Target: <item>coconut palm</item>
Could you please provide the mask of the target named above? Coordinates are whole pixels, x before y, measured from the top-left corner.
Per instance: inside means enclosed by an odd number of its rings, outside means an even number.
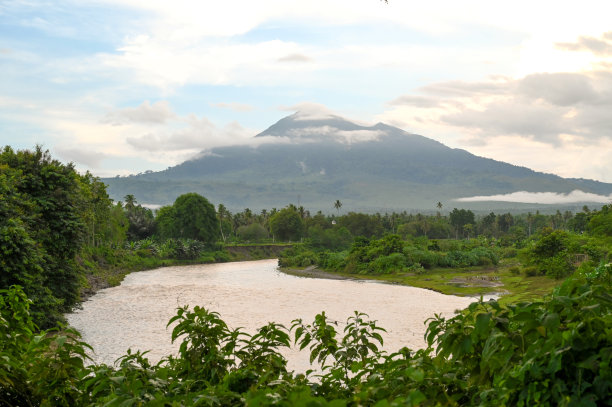
[[[339,210],[342,206],[342,204],[340,200],[336,200],[334,204],[334,206],[337,210],[338,212],[338,216],[339,214]]]

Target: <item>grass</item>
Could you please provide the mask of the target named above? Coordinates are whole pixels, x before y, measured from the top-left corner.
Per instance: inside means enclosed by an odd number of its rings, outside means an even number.
[[[540,299],[551,292],[554,287],[560,284],[560,280],[555,280],[546,276],[528,277],[521,273],[512,272],[511,268],[516,268],[517,263],[511,259],[504,261],[497,266],[491,267],[476,267],[459,269],[453,268],[439,268],[428,270],[423,274],[404,273],[380,275],[365,275],[342,273],[332,273],[348,278],[373,280],[405,285],[433,290],[448,295],[466,296],[501,295],[499,303],[513,303]]]

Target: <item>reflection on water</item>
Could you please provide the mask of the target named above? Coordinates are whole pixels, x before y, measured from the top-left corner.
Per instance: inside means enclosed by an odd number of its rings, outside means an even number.
[[[178,344],[170,344],[171,327],[166,328],[167,321],[175,314],[176,308],[187,304],[192,307],[198,305],[219,313],[230,328],[242,327],[249,333],[271,321],[290,327],[292,319],[301,318],[309,324],[314,320],[314,316],[324,310],[330,319],[339,321],[340,332],[346,320],[356,310],[366,313],[386,330],[384,349],[394,352],[404,345],[413,349],[424,347],[425,320],[435,314],[452,315],[454,311],[465,307],[475,299],[443,295],[429,290],[374,282],[307,278],[288,275],[278,271],[276,260],[257,261],[161,268],[129,274],[120,286],[102,290],[83,304],[83,308],[67,316],[69,323],[83,334],[84,340],[94,347],[93,359],[97,362],[111,364],[128,349],[150,350],[149,358],[156,361],[166,355],[176,352]],[[289,360],[289,368],[302,372],[309,367],[307,355],[292,350],[285,352]]]

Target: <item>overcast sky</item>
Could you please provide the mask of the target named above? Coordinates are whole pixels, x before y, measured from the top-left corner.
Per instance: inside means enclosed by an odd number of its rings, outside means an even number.
[[[567,177],[584,177],[612,183],[612,1],[468,1],[346,0],[202,0],[198,1],[162,0],[1,0],[0,9],[0,142],[21,149],[41,144],[59,158],[102,177],[165,169],[214,146],[247,143],[251,137],[299,108],[326,109],[363,124],[381,121],[475,154]]]

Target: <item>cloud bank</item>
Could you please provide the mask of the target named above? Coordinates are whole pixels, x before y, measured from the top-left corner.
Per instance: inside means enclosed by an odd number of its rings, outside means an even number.
[[[527,203],[536,204],[569,204],[590,202],[599,203],[612,203],[612,194],[608,196],[600,195],[589,193],[579,190],[575,190],[567,194],[550,192],[533,192],[519,191],[508,194],[485,196],[478,196],[458,198],[454,201],[463,202],[492,202],[490,201],[501,202]]]

